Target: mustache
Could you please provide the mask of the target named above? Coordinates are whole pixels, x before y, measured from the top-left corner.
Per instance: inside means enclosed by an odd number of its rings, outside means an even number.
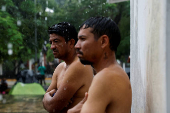
[[[54,52],[58,52],[58,50],[56,49],[51,50]]]
[[[76,49],[76,53],[78,54],[82,54],[83,56],[83,52],[79,51],[81,50]]]

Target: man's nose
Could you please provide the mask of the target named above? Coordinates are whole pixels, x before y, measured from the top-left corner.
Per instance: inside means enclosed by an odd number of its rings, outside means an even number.
[[[55,46],[54,44],[51,44],[51,48],[52,50],[56,47]]]
[[[78,40],[75,46],[76,49],[80,48],[80,44]]]

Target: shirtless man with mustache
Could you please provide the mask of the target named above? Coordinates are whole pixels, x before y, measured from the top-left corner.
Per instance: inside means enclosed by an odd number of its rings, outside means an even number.
[[[81,63],[76,55],[76,51],[74,47],[78,39],[77,38],[77,32],[74,26],[67,22],[62,22],[57,24],[56,24],[49,28],[48,30],[49,36],[50,36],[49,41],[51,45],[51,49],[53,52],[54,57],[63,60],[64,62],[59,64],[56,68],[54,72],[52,77],[52,81],[44,96],[43,101],[44,108],[49,112],[52,113],[67,113],[67,111],[81,101],[84,97],[84,93],[87,92],[91,84],[93,77],[93,70],[91,66],[89,65],[85,65],[81,64]]]

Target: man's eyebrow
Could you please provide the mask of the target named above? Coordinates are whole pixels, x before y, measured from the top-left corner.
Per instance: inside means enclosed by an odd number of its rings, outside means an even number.
[[[58,38],[51,40],[49,38],[49,41],[53,41],[58,40],[59,41],[61,39],[56,39]]]
[[[78,38],[85,37],[87,37],[85,35],[82,35],[78,36]]]

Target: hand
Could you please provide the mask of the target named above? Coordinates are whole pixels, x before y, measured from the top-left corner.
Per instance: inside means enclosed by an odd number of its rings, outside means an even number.
[[[50,91],[45,94],[43,100],[43,105],[46,110],[49,111],[49,105],[51,104],[49,104],[52,99],[53,96],[56,91],[56,89],[54,89]]]
[[[83,105],[87,99],[88,95],[88,93],[86,91],[84,99],[81,101],[74,107],[68,110],[67,113],[80,113],[81,110]]]
[[[54,89],[46,93],[50,93],[49,94],[52,98],[56,92],[56,89]]]

